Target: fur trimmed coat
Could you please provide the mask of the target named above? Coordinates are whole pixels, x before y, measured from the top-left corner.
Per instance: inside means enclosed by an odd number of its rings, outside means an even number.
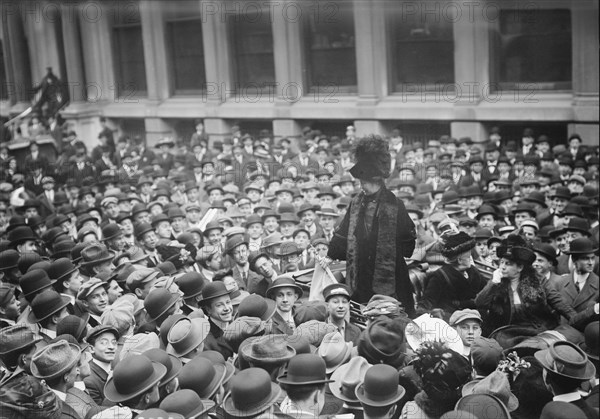
[[[347,261],[346,283],[349,287],[354,301],[365,304],[375,293],[395,297],[402,305],[409,316],[414,315],[414,306],[413,289],[409,277],[405,259],[411,256],[415,248],[416,236],[415,227],[406,210],[402,201],[384,186],[371,197],[361,193],[353,198],[343,220],[337,228],[329,248],[328,257]],[[364,214],[368,205],[375,205],[372,221],[368,226]]]
[[[489,281],[485,287],[478,293],[475,299],[475,304],[482,315],[484,328],[483,334],[487,336],[493,331],[503,326],[511,325],[531,329],[540,333],[544,331],[553,329],[559,325],[559,314],[570,320],[576,315],[575,311],[565,303],[560,295],[546,279],[541,279],[537,276],[523,275],[518,285],[517,292],[521,301],[521,305],[515,305],[509,281],[503,280],[499,283]]]

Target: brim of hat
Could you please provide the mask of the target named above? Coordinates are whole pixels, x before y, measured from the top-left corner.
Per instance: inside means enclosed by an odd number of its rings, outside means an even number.
[[[587,354],[588,358],[593,359],[591,360],[599,361],[600,359],[599,355],[590,352],[588,346],[584,343],[586,342],[581,342],[579,345],[580,348]]]
[[[171,294],[171,299],[168,304],[164,309],[163,311],[162,311],[154,317],[148,316],[151,321],[154,321],[159,318],[163,315],[172,307],[179,301],[179,296],[174,295],[176,294]]]
[[[163,365],[156,362],[152,362],[153,374],[141,388],[134,392],[129,394],[120,394],[117,390],[114,383],[114,376],[108,380],[104,387],[104,394],[107,399],[112,402],[117,403],[132,399],[137,396],[142,395],[160,381],[167,373],[167,368]]]
[[[62,275],[54,280],[56,282],[57,282],[63,279],[67,276],[79,269],[77,266],[74,266],[73,269],[70,270],[66,272]],[[70,251],[68,253],[70,256]],[[65,252],[60,252],[63,253],[67,253]],[[55,256],[53,253],[53,257]]]
[[[0,351],[0,355],[5,355],[13,353],[17,353],[36,344],[41,341],[44,340],[41,336],[37,335],[32,341],[28,341],[24,344],[18,347],[12,349],[8,351]]]
[[[9,246],[11,247],[18,244],[19,243],[30,240],[33,241],[37,241],[40,239],[34,236],[27,236],[25,237],[20,237],[16,238],[10,242]]]
[[[464,385],[461,391],[462,392],[462,396],[466,396],[472,394],[489,394],[496,397],[502,401],[502,399],[495,394],[491,392],[480,392],[474,393],[473,388],[482,381],[478,379],[479,380],[474,380],[469,382]],[[519,406],[519,401],[517,397],[511,392],[510,392],[508,400],[506,406],[510,412],[515,411]]]
[[[33,376],[39,379],[47,379],[45,380],[53,379],[62,375],[69,371],[79,362],[81,353],[81,349],[77,345],[69,343],[69,346],[72,351],[76,352],[74,358],[69,364],[62,368],[60,370],[48,375],[42,375],[33,360],[30,365],[31,372]]]
[[[255,416],[266,410],[278,400],[282,391],[276,383],[271,382],[271,392],[269,398],[259,405],[251,408],[245,407],[241,410],[235,407],[230,392],[225,398],[222,405],[225,412],[230,416],[239,418]]]
[[[83,267],[91,266],[106,262],[114,259],[116,255],[113,251],[108,251],[109,254],[110,255],[104,258],[98,259],[92,261],[84,262],[80,263],[80,266]]]
[[[160,381],[159,386],[164,386],[177,376],[181,370],[183,366],[182,362],[176,355],[168,354],[171,360],[172,367],[170,371],[168,369],[166,374]]]
[[[205,341],[210,331],[203,327],[202,329],[202,333],[199,335],[197,340],[183,350],[178,352],[170,342],[167,346],[166,352],[171,355],[178,357],[184,357],[190,352],[197,347],[203,342]],[[195,318],[190,320],[194,323]]]
[[[402,386],[398,386],[395,395],[387,399],[381,400],[372,400],[365,394],[364,383],[357,386],[355,392],[357,399],[363,404],[368,406],[379,407],[385,406],[393,404],[397,402],[405,396],[406,390]]]
[[[594,365],[588,360],[586,365],[586,369],[582,377],[576,377],[564,374],[556,370],[552,364],[548,362],[547,357],[549,353],[549,349],[545,349],[539,351],[534,354],[535,357],[542,366],[553,373],[566,378],[579,380],[583,381],[588,380],[594,378],[596,371]]]
[[[355,397],[351,398],[344,395],[341,390],[341,377],[342,373],[347,369],[345,364],[341,367],[335,370],[331,376],[332,383],[329,384],[329,387],[333,395],[337,398],[346,402],[357,403],[360,401],[356,398],[356,394],[352,395]]]
[[[103,237],[102,241],[106,241],[111,240],[123,235],[123,233],[121,232],[119,233],[118,233],[108,237]]]
[[[225,291],[215,295],[211,296],[208,298],[203,298],[198,302],[201,304],[205,304],[205,303],[214,299],[225,295],[229,295],[230,293],[229,291]]]
[[[223,381],[223,384],[227,383],[232,378],[236,371],[235,367],[231,362],[225,361],[224,365],[225,369],[225,373]]]
[[[250,293],[244,290],[239,290],[240,294],[236,297],[232,299],[231,300],[232,305],[235,306],[239,306],[242,301],[247,297],[251,294]]]
[[[202,407],[199,407],[183,416],[181,416],[186,418],[184,419],[194,419],[207,412],[214,407],[215,407],[216,403],[214,401],[206,399],[202,399]],[[170,418],[174,415],[171,413],[169,413],[169,418]]]
[[[46,319],[68,306],[71,302],[71,298],[67,296],[61,295],[62,303],[58,306],[56,310],[51,313],[48,314],[43,317],[37,318],[34,313],[33,309],[32,309],[27,318],[29,322],[34,324]]]
[[[273,291],[279,288],[283,288],[288,287],[295,288],[299,293],[299,297],[297,298],[301,298],[303,295],[303,290],[299,285],[295,284],[294,285],[288,284],[281,284],[283,285],[279,285],[268,288],[266,294],[269,299]]]
[[[353,346],[352,342],[345,342],[345,352],[342,359],[341,360],[338,364],[328,367],[326,367],[326,372],[327,374],[331,374],[335,372],[338,368],[345,364],[350,358],[352,353]]]
[[[564,253],[569,255],[586,254],[595,254],[597,253],[599,249],[598,248],[594,248],[592,249],[591,249],[583,251],[565,251]],[[588,233],[589,235],[589,232],[585,232]]]
[[[292,357],[296,355],[295,351],[290,345],[286,345],[286,353],[284,356],[276,358],[271,357],[263,358],[258,358],[251,355],[251,351],[252,345],[248,344],[240,348],[241,353],[246,361],[261,364],[282,364],[288,362]]]
[[[209,399],[214,396],[214,395],[218,390],[223,383],[226,375],[227,371],[225,366],[221,364],[212,364],[216,371],[214,377],[210,384],[207,387],[205,393],[198,395],[203,399]]]
[[[277,379],[278,382],[282,384],[291,385],[301,385],[322,384],[331,383],[335,381],[332,379],[315,380],[298,382],[299,381],[293,381],[288,378],[288,376],[287,372],[284,374],[280,375]]]
[[[53,280],[51,280],[51,284],[49,285],[46,284],[39,288],[31,291],[28,293],[23,293],[24,296],[27,297],[32,295],[38,292],[47,288],[51,288],[52,284],[53,284],[57,281]]]

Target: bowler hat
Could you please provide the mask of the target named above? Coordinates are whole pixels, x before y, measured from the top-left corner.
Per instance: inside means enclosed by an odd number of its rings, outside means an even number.
[[[159,386],[162,386],[168,383],[177,376],[182,368],[182,364],[181,360],[177,357],[169,354],[162,349],[158,348],[150,348],[141,354],[147,357],[152,361],[159,363],[163,365],[167,368],[167,372],[165,376],[161,379]]]
[[[171,293],[171,292],[164,288],[158,288],[151,291],[144,299],[144,307],[151,321],[155,321],[165,314],[172,307],[179,301],[179,295]]]
[[[600,330],[600,324],[597,320],[588,324],[585,329],[584,333],[584,337],[585,341],[580,344],[581,349],[586,353],[589,358],[594,360],[597,362],[599,361],[600,347],[600,336],[599,338]]]
[[[589,360],[585,352],[573,343],[566,341],[559,341],[554,343],[547,349],[541,350],[535,353],[535,357],[542,365],[547,370],[562,377],[577,380],[585,381],[594,377],[596,372],[594,365]]]
[[[60,321],[57,325],[57,331],[56,329],[57,336],[66,334],[74,337],[77,342],[82,342],[86,335],[88,321],[91,313],[87,312],[80,316],[69,315],[62,319]]]
[[[599,250],[590,239],[586,237],[582,237],[571,241],[569,248],[569,252],[564,252],[570,255],[587,254],[594,254]]]
[[[569,220],[568,225],[564,227],[566,231],[574,231],[579,232],[587,236],[591,235],[589,223],[585,219],[578,217],[574,217]]]
[[[259,318],[263,321],[269,320],[274,314],[276,309],[276,305],[274,301],[263,297],[257,294],[251,294],[244,299],[239,305],[238,310],[238,317],[246,316]]]
[[[367,370],[363,383],[356,387],[355,393],[358,400],[364,405],[376,407],[381,407],[394,404],[402,398],[406,392],[402,386],[398,385],[399,379],[399,374],[397,370],[391,366],[384,364],[379,364],[373,366]]]
[[[30,227],[26,226],[21,226],[15,228],[9,232],[7,237],[9,242],[10,242],[9,247],[13,248],[22,243],[26,241],[37,241],[38,239],[33,232]]]
[[[145,393],[160,381],[167,374],[167,368],[163,365],[152,361],[148,358],[142,355],[131,355],[127,357],[127,362],[119,362],[114,369],[113,375],[107,382],[104,387],[104,394],[107,399],[112,402],[117,403],[132,399]]]
[[[520,212],[527,212],[533,216],[535,217],[537,213],[536,212],[536,211],[532,205],[526,202],[520,202],[512,211],[513,215]]]
[[[349,362],[336,369],[331,376],[333,382],[329,384],[330,391],[335,397],[345,402],[359,403],[359,401],[356,397],[356,387],[364,381],[364,378],[367,371],[371,366],[366,359],[360,356],[357,356],[352,358]]]
[[[584,214],[580,205],[576,203],[571,200],[571,202],[567,203],[567,204],[562,211],[561,210],[560,216],[571,215],[575,217],[583,218]]]
[[[19,252],[13,249],[8,249],[0,252],[0,272],[9,270],[18,267],[18,264],[20,256]]]
[[[537,243],[533,245],[533,251],[542,255],[555,266],[557,265],[557,258],[556,251],[552,245],[544,243]]]
[[[242,371],[233,378],[230,384],[230,392],[223,401],[222,407],[229,416],[239,418],[255,416],[263,412],[276,403],[281,394],[281,389],[277,384],[272,382],[268,373],[263,368],[249,368]]]
[[[81,263],[81,267],[93,267],[105,262],[111,261],[115,258],[115,253],[107,249],[107,247],[101,244],[94,243],[84,248],[81,252],[82,261]]]
[[[0,329],[0,355],[5,355],[13,353],[19,353],[41,341],[42,337],[34,333],[27,325],[20,323]]]
[[[273,298],[273,292],[279,288],[290,287],[294,289],[301,298],[303,292],[301,286],[297,285],[293,278],[288,275],[280,275],[274,280],[268,288],[265,295],[269,298]]]
[[[188,299],[200,295],[205,284],[204,280],[201,274],[197,272],[189,272],[176,279],[176,282],[180,289],[184,294],[183,298]]]
[[[326,365],[324,360],[319,356],[315,354],[298,354],[291,358],[288,364],[286,373],[278,377],[278,383],[292,386],[297,385],[305,385],[331,383],[334,380],[327,379],[326,373]]]
[[[236,248],[239,246],[244,245],[248,246],[248,242],[243,235],[234,235],[226,240],[224,253],[229,254]]]
[[[201,302],[204,304],[211,300],[225,295],[229,295],[230,292],[227,289],[224,283],[220,281],[213,281],[213,282],[206,284],[201,294],[202,296]]]
[[[540,419],[586,419],[588,416],[577,406],[571,402],[561,401],[551,401],[544,406],[540,414]]]
[[[184,357],[204,342],[210,331],[210,323],[204,318],[196,318],[192,319],[186,318],[182,318],[174,323],[168,332],[167,339],[169,343],[167,347],[167,353],[180,357]]]
[[[455,409],[461,411],[465,411],[471,413],[478,418],[484,418],[488,417],[489,412],[494,412],[493,419],[510,419],[511,417],[508,409],[500,399],[490,394],[472,394],[461,397],[457,403]]]
[[[54,260],[51,264],[48,270],[48,274],[49,278],[53,281],[59,281],[65,279],[69,275],[74,272],[78,269],[72,262],[70,259],[65,257]]]
[[[556,197],[561,198],[565,200],[569,200],[571,199],[571,195],[570,191],[567,187],[563,186],[559,186],[552,190],[551,189],[551,193],[549,195],[550,199]]]
[[[197,393],[188,389],[181,389],[165,397],[160,404],[160,408],[166,411],[182,415],[185,419],[194,419],[206,413],[216,405],[212,400],[205,399],[201,399]]]
[[[114,223],[109,223],[102,228],[102,236],[104,241],[111,240],[120,236],[123,235],[121,228],[118,224]]]
[[[319,206],[312,204],[308,202],[304,202],[300,207],[296,214],[297,214],[298,217],[301,217],[303,213],[307,211],[311,211],[315,212],[319,210],[320,208]]]
[[[50,287],[52,283],[46,271],[39,269],[32,269],[25,273],[19,280],[19,284],[23,293],[25,297],[29,297],[35,293]]]
[[[37,323],[44,320],[57,313],[69,305],[71,301],[69,297],[60,295],[60,294],[52,289],[48,289],[43,291],[34,298],[31,304],[32,311],[28,316],[28,321],[31,323]]]
[[[471,346],[471,356],[474,370],[481,375],[488,375],[494,371],[497,367],[499,362],[503,357],[503,349],[496,340],[490,338],[480,337],[475,339]]]
[[[139,413],[136,417],[138,419],[166,419],[164,418],[173,419],[187,419],[184,416],[174,412],[168,412],[162,409],[158,408],[150,408]],[[111,409],[113,408],[108,408]]]
[[[153,227],[150,224],[142,222],[140,222],[135,224],[134,229],[135,236],[138,240],[145,234],[149,232],[154,231]]]
[[[218,364],[224,366],[226,371],[224,379],[223,384],[227,383],[232,377],[235,373],[235,369],[234,365],[230,362],[226,361],[222,354],[220,352],[213,350],[204,350],[196,356],[201,357],[208,359],[214,365]]]
[[[207,399],[211,398],[218,390],[222,384],[225,376],[226,370],[224,366],[220,364],[213,364],[209,359],[202,357],[196,357],[182,367],[178,377],[180,384],[180,388],[193,390],[202,398]]]
[[[77,345],[68,343],[65,339],[57,342],[49,344],[35,353],[32,358],[30,366],[32,375],[37,378],[41,379],[50,380],[57,378],[71,370],[80,360],[81,350]]]
[[[325,302],[317,300],[312,301],[306,301],[302,304],[296,307],[295,315],[293,316],[295,324],[300,325],[310,321],[315,320],[321,322],[325,322],[327,318],[328,314],[327,304]]]
[[[76,246],[75,242],[69,239],[65,239],[67,240],[62,240],[54,244],[53,248],[52,259],[57,260],[57,259],[66,258],[70,260],[72,249]]]

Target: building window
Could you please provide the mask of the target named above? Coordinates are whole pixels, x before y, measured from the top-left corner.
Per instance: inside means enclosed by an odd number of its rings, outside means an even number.
[[[172,88],[176,94],[198,94],[206,89],[206,76],[204,58],[202,30],[202,19],[200,13],[200,3],[196,0],[190,1],[189,0],[164,2],[164,10],[167,45],[167,50],[170,55],[169,65],[172,78]]]
[[[354,16],[352,2],[337,2],[313,3],[304,9],[302,15],[304,22],[306,54],[306,81],[310,92],[320,92],[324,94],[347,93],[357,93],[357,87]]]
[[[498,32],[494,38],[495,48],[493,55],[496,85],[497,88],[509,90],[532,89],[566,90],[571,89],[572,76],[572,41],[571,14],[569,10],[560,9],[540,10],[530,10],[517,9],[500,11]]]
[[[0,100],[8,100],[9,98],[8,92],[9,86],[7,80],[7,74],[5,64],[4,55],[4,51],[1,39],[0,41]]]
[[[147,82],[146,78],[142,31],[141,20],[139,12],[139,5],[136,3],[130,3],[131,7],[128,6],[126,11],[113,14],[114,18],[114,22],[112,28],[113,33],[116,92],[118,97],[138,97],[147,95]]]
[[[446,89],[455,82],[454,71],[454,50],[453,19],[440,12],[436,13],[431,13],[435,8],[435,3],[429,7],[425,2],[422,7],[409,11],[405,3],[395,2],[390,7],[387,14],[391,40],[390,44],[392,68],[391,72],[394,91],[404,91],[408,88],[415,90],[435,90]]]

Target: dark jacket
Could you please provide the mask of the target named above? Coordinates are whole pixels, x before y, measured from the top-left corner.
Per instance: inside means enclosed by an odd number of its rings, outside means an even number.
[[[368,197],[363,192],[354,197],[343,220],[337,228],[329,248],[328,256],[334,259],[347,260],[346,282],[352,293],[352,299],[365,304],[375,293],[391,296],[399,300],[410,317],[414,314],[413,288],[409,278],[408,269],[404,258],[410,257],[414,250],[416,238],[415,227],[406,210],[402,201],[386,188],[382,187],[376,194]],[[375,210],[373,220],[370,226],[365,225],[364,210],[375,203]]]
[[[221,329],[209,318],[210,327],[210,331],[204,342],[204,351],[212,350],[216,351],[222,354],[226,360],[232,357],[234,352],[230,346],[224,341],[223,336],[223,330]]]
[[[475,309],[475,298],[479,292],[485,287],[486,283],[475,266],[470,267],[466,272],[469,278],[465,278],[462,272],[457,271],[452,265],[444,265],[439,269],[428,274],[423,297],[419,303],[419,311],[428,311],[438,308],[443,309],[448,318],[454,311],[468,308]]]
[[[538,330],[540,334],[542,331],[554,329],[559,323],[558,315],[562,315],[569,320],[576,315],[574,310],[564,302],[561,296],[545,279],[540,280],[536,275],[522,275],[517,291],[521,302],[520,306],[515,306],[509,281],[504,280],[499,283],[489,281],[485,287],[479,292],[475,299],[475,303],[483,318],[484,332],[490,333],[497,328],[508,325],[516,325]]]
[[[102,368],[93,361],[89,361],[90,371],[90,375],[84,378],[84,382],[87,390],[89,394],[97,405],[101,405],[104,399],[104,387],[106,382],[108,378],[108,373]]]
[[[272,325],[271,334],[281,334],[292,335],[294,332],[285,320],[281,316],[276,310],[272,318]]]

